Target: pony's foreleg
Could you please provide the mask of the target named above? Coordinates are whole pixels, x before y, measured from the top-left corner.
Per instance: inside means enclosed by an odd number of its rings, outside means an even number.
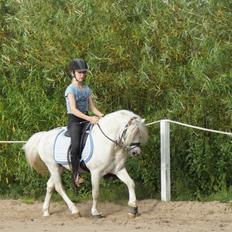
[[[102,215],[102,213],[100,212],[98,212],[97,207],[97,202],[99,195],[99,188],[100,180],[101,178],[99,173],[95,172],[91,172],[91,176],[92,190],[92,195],[93,201],[91,211],[92,216],[97,217],[101,217]]]
[[[43,206],[43,216],[49,216],[49,209],[51,197],[54,190],[54,186],[55,186],[52,178],[50,177],[47,183],[47,189],[45,198]]]
[[[135,185],[133,180],[129,175],[126,169],[127,168],[123,168],[123,169],[116,173],[115,173],[119,179],[127,185],[129,193],[129,199],[128,203],[129,207],[129,215],[131,215],[136,216],[138,212],[137,202],[136,198],[135,189]]]

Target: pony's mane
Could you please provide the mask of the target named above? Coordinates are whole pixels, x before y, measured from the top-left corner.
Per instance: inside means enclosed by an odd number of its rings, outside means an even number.
[[[127,110],[117,110],[119,111],[115,111],[106,115],[105,117],[115,117],[117,114],[117,117],[121,117],[119,116],[124,117],[131,117],[136,116],[140,117],[131,111]]]
[[[141,141],[143,143],[145,143],[147,140],[148,136],[148,132],[143,120],[142,119],[140,116],[131,111],[127,110],[120,110],[116,111],[105,116],[108,117],[114,117],[115,119],[115,120],[123,122],[123,126],[122,126],[120,134],[122,133],[124,129],[126,124],[133,118],[134,118],[131,123],[131,124],[128,128],[126,141],[125,142],[126,144],[130,144],[134,137],[135,133],[140,133]]]
[[[136,133],[139,133],[140,135],[141,141],[139,141],[143,144],[145,144],[148,138],[148,134],[147,127],[145,125],[143,120],[137,115],[137,116],[134,120],[133,119],[131,124],[128,128],[127,134],[126,141],[125,141],[127,145],[131,143]]]

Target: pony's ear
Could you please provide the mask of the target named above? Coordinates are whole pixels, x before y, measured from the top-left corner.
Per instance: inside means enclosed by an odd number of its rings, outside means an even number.
[[[145,123],[145,119],[144,118],[140,121],[143,123]]]

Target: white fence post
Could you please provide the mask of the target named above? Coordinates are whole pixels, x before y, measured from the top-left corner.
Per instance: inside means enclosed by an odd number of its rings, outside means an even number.
[[[161,200],[164,201],[170,201],[171,199],[171,190],[170,171],[170,124],[168,120],[161,120],[160,125],[161,150],[160,148],[161,152]]]

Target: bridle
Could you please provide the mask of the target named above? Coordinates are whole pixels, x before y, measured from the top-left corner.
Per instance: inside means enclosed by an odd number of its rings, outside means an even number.
[[[114,140],[109,137],[102,129],[99,124],[99,123],[96,124],[99,128],[103,135],[109,140],[115,144],[115,145],[120,147],[124,149],[125,150],[129,151],[137,147],[140,147],[140,142],[129,143],[131,144],[128,146],[127,146],[123,144],[123,140],[125,140],[127,131],[132,122],[132,121],[136,119],[136,117],[132,117],[126,125],[119,139],[120,140]]]

